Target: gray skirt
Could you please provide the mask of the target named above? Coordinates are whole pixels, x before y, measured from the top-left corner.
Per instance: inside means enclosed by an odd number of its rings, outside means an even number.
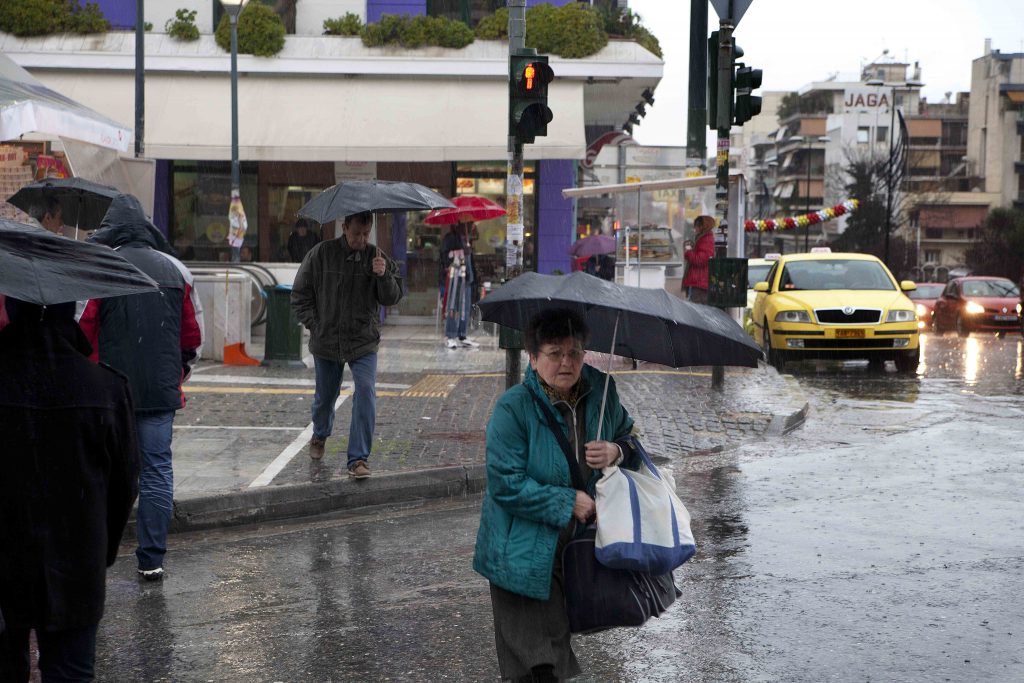
[[[571,535],[574,524],[570,523],[560,535],[553,561],[550,597],[546,600],[538,600],[510,592],[491,583],[490,588],[498,664],[503,681],[513,681],[530,676],[532,667],[545,664],[552,665],[559,680],[565,680],[580,674],[581,670],[571,646],[568,618],[565,612],[561,560],[561,550]]]

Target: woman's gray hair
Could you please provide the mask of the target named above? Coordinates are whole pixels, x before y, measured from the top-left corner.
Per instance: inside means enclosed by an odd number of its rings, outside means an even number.
[[[566,308],[560,309],[548,309],[540,312],[531,319],[524,336],[524,344],[527,351],[530,355],[536,356],[543,344],[559,341],[570,337],[579,341],[581,345],[585,345],[589,337],[589,328],[580,314],[573,310]]]

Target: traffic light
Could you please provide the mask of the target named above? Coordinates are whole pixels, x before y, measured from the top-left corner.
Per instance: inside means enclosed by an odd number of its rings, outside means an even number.
[[[707,44],[707,82],[706,86],[707,94],[706,108],[707,112],[707,124],[710,130],[717,130],[718,71],[719,32],[715,31],[710,34]]]
[[[762,98],[751,94],[753,90],[760,88],[762,81],[762,70],[740,64],[736,70],[733,81],[736,94],[734,112],[734,124],[740,126],[761,112]]]
[[[509,102],[509,136],[514,136],[519,144],[533,143],[536,136],[547,136],[546,126],[553,118],[553,114],[547,104],[548,96],[548,85],[555,77],[548,63],[548,57],[536,54],[535,49],[519,50],[510,57]]]

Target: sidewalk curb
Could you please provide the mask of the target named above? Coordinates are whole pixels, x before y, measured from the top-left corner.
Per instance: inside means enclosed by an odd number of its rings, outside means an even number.
[[[804,424],[810,409],[810,405],[796,379],[791,375],[785,374],[780,376],[786,383],[790,410],[786,412],[774,413],[766,434],[772,436],[782,436],[790,433]]]
[[[430,469],[379,474],[364,480],[341,479],[320,483],[268,486],[175,500],[170,532],[177,533],[268,522],[310,516],[341,510],[348,510],[376,505],[402,503],[431,499],[454,498],[482,492],[486,485],[485,464],[447,466]],[[802,426],[806,420],[810,407],[803,390],[792,375],[781,375],[787,386],[777,398],[786,408],[773,414],[764,436],[783,436]],[[123,537],[134,538],[134,514]]]
[[[170,529],[172,533],[203,530],[315,515],[333,511],[427,499],[450,498],[478,493],[484,489],[486,477],[484,464],[468,466],[450,466],[431,469],[377,475],[365,480],[340,479],[324,483],[272,486],[180,500],[175,500],[173,517]]]

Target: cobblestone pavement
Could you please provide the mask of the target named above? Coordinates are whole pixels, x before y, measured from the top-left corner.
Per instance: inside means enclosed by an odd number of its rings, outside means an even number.
[[[230,367],[207,362],[199,367],[186,389],[189,406],[176,417],[174,450],[177,499],[247,488],[260,477],[273,486],[325,481],[347,476],[344,467],[351,408],[350,387],[343,387],[343,399],[323,461],[311,461],[306,447],[313,382],[312,369],[281,367]],[[505,352],[496,348],[494,338],[481,338],[481,349],[447,351],[434,336],[432,328],[386,328],[378,362],[378,419],[370,464],[375,472],[396,472],[484,462],[484,433],[493,405],[504,389]],[[724,391],[711,390],[709,368],[677,371],[643,363],[634,371],[631,362],[617,358],[612,370],[624,405],[633,415],[651,454],[669,459],[757,438],[765,433],[775,415],[796,411],[803,405],[792,384],[769,368],[727,370]],[[589,353],[587,361],[605,368],[608,356]],[[279,469],[270,476],[265,472],[276,461]]]

